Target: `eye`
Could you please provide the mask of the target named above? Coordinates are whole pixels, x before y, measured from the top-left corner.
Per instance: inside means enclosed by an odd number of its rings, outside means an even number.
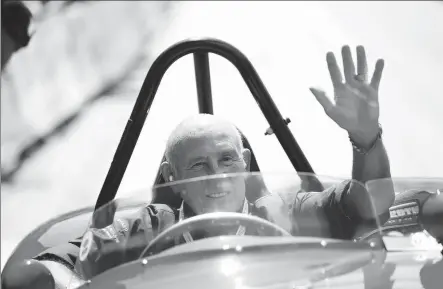
[[[232,164],[234,160],[234,158],[230,156],[225,156],[222,158],[222,162],[226,165]]]
[[[206,164],[203,162],[198,162],[194,164],[191,166],[191,169],[197,170],[203,168],[203,166]]]

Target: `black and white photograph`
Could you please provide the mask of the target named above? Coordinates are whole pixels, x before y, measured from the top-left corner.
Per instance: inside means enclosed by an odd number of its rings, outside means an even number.
[[[1,289],[197,289],[443,289],[443,1],[37,1],[1,0]]]

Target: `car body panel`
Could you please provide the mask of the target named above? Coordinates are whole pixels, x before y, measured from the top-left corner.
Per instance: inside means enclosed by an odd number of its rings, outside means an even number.
[[[51,247],[66,243],[72,240],[80,237],[84,234],[88,227],[89,222],[91,218],[94,207],[90,206],[73,211],[59,216],[47,221],[28,234],[16,247],[9,258],[2,271],[2,272],[7,271],[8,266],[14,263],[33,258],[45,250]],[[128,215],[133,213],[145,205],[145,203],[140,202],[136,203],[130,203],[120,208],[120,212],[117,212],[117,216]]]
[[[67,213],[52,219],[39,226],[20,242],[12,254],[8,262],[9,264],[13,260],[19,260],[28,259],[38,254],[47,248],[61,244],[82,236],[86,229],[94,208],[90,207],[82,208],[72,212]],[[126,203],[125,206],[119,208],[117,215],[122,214],[129,214],[138,208],[142,208],[145,203],[139,202]],[[399,199],[402,203],[418,199],[419,202],[425,202],[425,199],[416,197],[416,194],[412,194],[407,198],[403,198],[401,194],[397,194],[395,205]],[[420,184],[415,185],[418,188],[435,188],[436,182],[434,179],[429,179],[429,181],[421,180]],[[403,182],[405,187],[410,187],[410,180],[406,179],[398,182],[400,187]]]
[[[269,237],[265,238],[257,237],[221,237],[203,240],[188,244],[182,245],[148,259],[135,261],[107,271],[93,279],[85,288],[103,289],[122,288],[132,289],[151,288],[212,288],[216,289],[239,288],[347,288],[352,289],[363,288],[367,289],[381,288],[404,289],[435,288],[443,280],[438,270],[442,268],[443,260],[439,251],[415,252],[395,252],[387,253],[382,250],[371,250],[368,245],[348,241],[326,240],[327,245],[322,248],[316,244],[316,238],[297,239],[291,242],[292,237],[282,238]],[[424,282],[422,276],[427,276]]]
[[[92,215],[93,207],[87,207],[60,216],[48,221],[37,228],[32,232],[19,244],[6,264],[5,268],[17,261],[31,258],[50,247],[65,243],[71,240],[82,236],[87,228]],[[420,276],[422,268],[426,265],[431,267],[436,263],[442,265],[442,256],[437,249],[427,252],[420,249],[415,250],[409,237],[401,237],[394,241],[401,247],[403,251],[388,252],[384,263],[387,269],[391,268],[395,269],[391,277],[384,281],[394,280],[394,288],[422,288]],[[364,278],[362,267],[369,266],[364,264],[367,260],[362,263],[351,259],[347,260],[349,273],[324,280],[318,280],[312,288],[365,288],[364,283],[376,280],[376,278]],[[129,216],[147,204],[135,200],[133,203],[127,203],[119,208],[116,216]],[[322,253],[311,251],[309,261],[315,262],[310,265],[323,264],[321,260],[325,257]],[[398,201],[402,203],[419,199],[413,193],[405,199],[400,193],[392,209],[396,210]],[[180,246],[166,251],[173,257],[181,254],[175,250],[180,250]],[[373,271],[365,274],[378,274],[384,276],[379,265],[374,267]],[[167,270],[182,270],[176,258],[173,265]],[[276,269],[281,273],[288,266]],[[287,255],[287,252],[279,252],[279,254]],[[437,280],[441,280],[441,276],[436,276]],[[278,258],[277,255],[268,258]],[[123,272],[125,267],[119,267]],[[309,274],[318,274],[315,271]],[[420,231],[420,226],[415,227]],[[296,270],[293,265],[291,270]],[[208,255],[203,259],[209,259]],[[410,226],[408,222],[404,225]]]

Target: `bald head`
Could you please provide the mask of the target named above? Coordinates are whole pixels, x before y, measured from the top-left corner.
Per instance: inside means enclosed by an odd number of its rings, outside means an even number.
[[[179,150],[180,146],[187,142],[191,142],[196,139],[200,139],[204,138],[209,139],[213,137],[222,137],[232,143],[240,153],[243,149],[242,139],[240,134],[235,125],[221,118],[208,114],[198,114],[187,118],[180,123],[173,131],[170,135],[167,142],[165,155],[168,162],[174,167],[176,167],[178,161],[180,161],[180,155]]]

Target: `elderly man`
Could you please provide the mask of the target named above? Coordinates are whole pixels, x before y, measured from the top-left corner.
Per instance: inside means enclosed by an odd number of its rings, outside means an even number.
[[[381,128],[379,124],[378,88],[383,68],[383,60],[378,60],[371,83],[367,83],[367,67],[364,47],[357,47],[357,75],[349,47],[345,46],[342,50],[345,80],[344,83],[333,53],[327,53],[327,62],[335,92],[335,104],[330,101],[321,90],[311,88],[312,92],[324,108],[328,116],[349,133],[349,137],[354,149],[354,157],[352,178],[363,183],[369,180],[390,177],[389,161],[381,139]],[[250,152],[242,147],[241,137],[234,125],[209,115],[200,115],[186,120],[177,127],[169,138],[166,153],[166,162],[162,164],[162,174],[167,181],[182,180],[215,174],[243,172],[249,170]],[[339,215],[346,216],[340,223],[348,223],[356,219],[367,219],[373,216],[372,206],[368,205],[370,201],[366,192],[360,185],[348,182],[343,188],[332,188],[320,194],[306,194],[300,204],[296,204],[300,212],[313,212],[314,206],[328,212],[328,219],[336,220]],[[244,193],[229,194],[218,200],[198,197],[202,190],[193,188],[185,191],[193,193],[183,194],[184,208],[189,207],[196,214],[218,210],[227,211],[241,211],[242,203],[245,198]],[[382,195],[373,196],[375,208],[379,213],[386,213],[394,199],[393,190]],[[343,238],[350,238],[352,229],[347,232],[339,232],[337,227],[337,231],[329,232],[332,237]],[[205,188],[209,192],[218,192],[218,190]]]
[[[176,193],[180,193],[184,201],[181,210],[175,210],[165,205],[152,204],[141,210],[141,214],[133,219],[118,219],[110,226],[98,229],[92,239],[92,243],[111,244],[125,244],[130,237],[140,233],[144,236],[155,236],[179,220],[198,214],[217,211],[240,212],[259,216],[265,218],[294,233],[346,239],[351,238],[360,224],[373,218],[373,212],[366,191],[350,182],[318,193],[306,193],[302,199],[292,198],[293,204],[284,203],[282,199],[271,194],[259,199],[255,204],[249,204],[245,197],[245,185],[239,177],[230,182],[207,182],[203,183],[195,182],[187,183]],[[367,82],[367,69],[364,47],[357,47],[357,74],[352,58],[350,48],[346,45],[342,50],[345,81],[343,80],[333,53],[327,53],[327,61],[335,92],[335,103],[329,100],[321,90],[313,88],[311,90],[330,118],[349,133],[354,155],[352,178],[362,182],[379,178],[390,177],[389,161],[381,139],[381,129],[378,122],[379,117],[378,88],[383,68],[383,60],[378,60],[371,82]],[[218,174],[248,172],[251,152],[242,146],[241,138],[235,126],[225,121],[210,115],[199,115],[187,119],[178,125],[168,140],[166,152],[166,162],[162,163],[161,170],[165,180],[171,182]],[[82,267],[83,277],[89,278],[120,264],[137,258],[145,246],[125,247],[128,251],[110,257],[101,255],[96,246],[91,246],[91,240],[81,242],[81,238],[68,244],[47,250],[35,258],[47,267],[58,282],[62,283],[63,273],[67,268],[72,269],[77,261],[86,265]],[[290,224],[298,218],[317,218],[321,216],[323,222],[329,223],[328,230],[316,232],[294,232]],[[375,208],[379,215],[386,214],[394,199],[393,190],[380,195],[373,196]],[[179,237],[178,243],[190,242],[196,239],[217,234],[212,231],[198,236],[189,233]],[[292,204],[291,221],[284,212]],[[245,234],[244,230],[233,230],[232,234]]]

